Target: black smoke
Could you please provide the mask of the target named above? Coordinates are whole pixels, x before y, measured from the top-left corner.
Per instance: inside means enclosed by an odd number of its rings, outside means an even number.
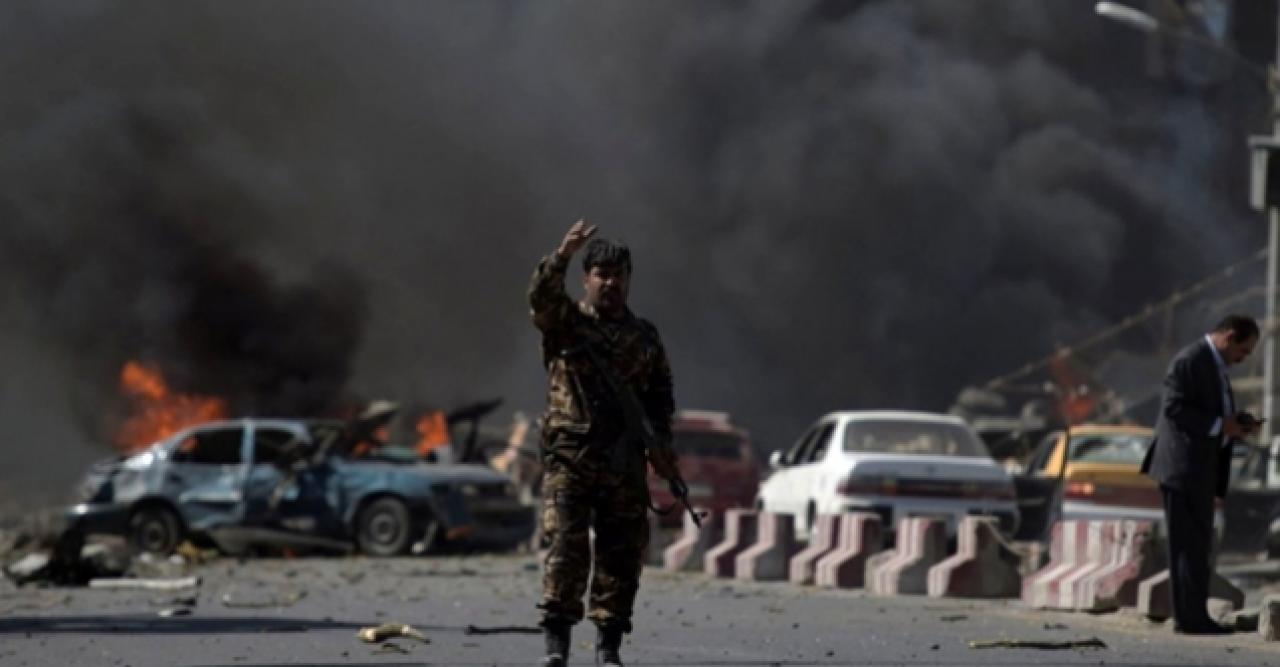
[[[634,248],[634,309],[658,323],[673,359],[680,405],[730,409],[772,447],[826,409],[872,407],[944,408],[961,386],[994,377],[1252,251],[1262,226],[1245,209],[1244,135],[1264,124],[1265,93],[1239,75],[1193,86],[1146,75],[1144,38],[1093,16],[1090,3],[1067,0],[567,3],[407,2],[144,3],[85,0],[71,3],[6,3],[0,13],[0,270],[5,363],[14,378],[4,384],[4,414],[24,440],[100,442],[94,419],[124,358],[154,358],[185,389],[232,396],[240,412],[318,411],[355,395],[441,404],[502,393],[514,407],[540,405],[541,371],[523,293],[529,272],[575,218],[585,216]]]

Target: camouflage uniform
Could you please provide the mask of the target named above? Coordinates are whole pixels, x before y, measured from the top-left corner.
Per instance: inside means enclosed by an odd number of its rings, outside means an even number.
[[[589,528],[595,530],[594,573],[591,583],[589,618],[599,626],[630,632],[630,618],[649,537],[646,513],[649,503],[644,453],[637,442],[626,434],[620,405],[582,346],[589,344],[596,358],[636,392],[666,453],[670,455],[670,421],[674,409],[670,368],[655,326],[629,313],[615,320],[602,318],[588,305],[571,301],[563,286],[568,261],[554,254],[543,259],[534,274],[529,294],[534,323],[543,334],[543,360],[549,376],[548,406],[543,418],[543,454],[545,469],[542,486],[545,557],[542,601],[543,622],[573,624],[584,618],[583,597],[593,564]]]

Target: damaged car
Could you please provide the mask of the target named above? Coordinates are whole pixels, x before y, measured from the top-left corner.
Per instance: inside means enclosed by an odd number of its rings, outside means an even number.
[[[141,552],[168,554],[187,537],[208,541],[233,554],[255,546],[347,551],[354,549],[376,557],[453,548],[511,549],[527,540],[535,528],[534,510],[520,501],[512,484],[502,475],[484,466],[428,464],[413,457],[356,457],[352,453],[394,415],[394,409],[380,409],[350,421],[253,418],[205,423],[183,430],[127,458],[94,466],[78,489],[78,502],[68,509],[68,523],[83,532],[124,535]]]

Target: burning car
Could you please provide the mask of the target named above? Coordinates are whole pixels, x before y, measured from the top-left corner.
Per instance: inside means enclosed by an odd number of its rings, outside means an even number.
[[[371,410],[356,420],[244,419],[206,422],[180,431],[124,459],[94,465],[78,489],[79,500],[67,510],[69,524],[83,532],[124,534],[140,552],[169,553],[187,536],[207,538],[223,547],[263,542],[278,545],[354,547],[372,556],[406,554],[415,543],[428,550],[454,545],[481,548],[511,548],[526,540],[534,532],[534,510],[520,501],[508,479],[483,465],[427,465],[406,449],[407,456],[393,457],[394,448],[377,457],[354,458],[351,452],[394,415],[394,409]]]

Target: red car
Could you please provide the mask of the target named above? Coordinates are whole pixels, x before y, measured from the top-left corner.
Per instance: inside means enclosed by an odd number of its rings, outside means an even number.
[[[684,409],[678,413],[673,424],[673,445],[678,456],[682,475],[689,488],[689,499],[692,504],[719,513],[730,508],[752,506],[760,482],[760,464],[746,431],[732,424],[727,413]],[[658,506],[667,507],[675,502],[664,480],[651,475],[649,482],[652,499]],[[663,525],[680,525],[684,508],[678,508],[662,518]]]

